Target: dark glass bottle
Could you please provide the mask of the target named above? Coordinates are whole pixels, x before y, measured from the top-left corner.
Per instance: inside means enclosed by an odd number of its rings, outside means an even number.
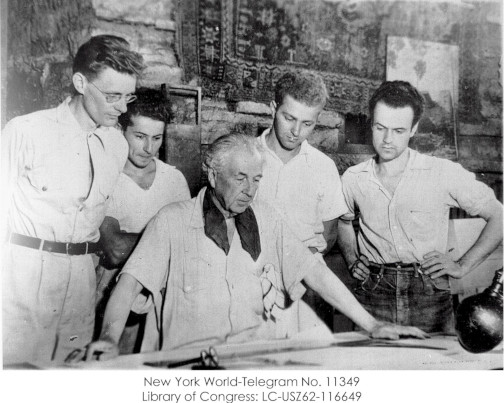
[[[503,270],[502,268],[496,272],[492,284],[480,294],[469,297],[462,301],[457,310],[456,317],[456,330],[460,344],[466,350],[473,353],[480,353],[490,351],[502,341],[503,337]]]

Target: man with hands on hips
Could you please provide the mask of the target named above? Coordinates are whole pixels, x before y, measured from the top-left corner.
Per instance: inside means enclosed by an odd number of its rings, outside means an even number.
[[[355,296],[368,311],[380,320],[385,320],[404,325],[416,326],[427,332],[452,332],[454,324],[452,300],[449,288],[449,278],[461,278],[476,268],[502,241],[502,206],[497,200],[492,190],[459,165],[447,160],[421,154],[408,147],[410,139],[416,134],[423,109],[423,99],[419,92],[406,81],[383,82],[372,97],[369,104],[371,118],[373,145],[376,151],[376,157],[348,169],[342,177],[343,192],[350,212],[341,217],[338,229],[338,242],[352,275],[362,283],[355,290]],[[447,250],[449,210],[452,206],[462,208],[471,215],[482,217],[487,222],[477,241],[458,261],[454,261]],[[351,223],[355,217],[359,217],[359,228],[357,236]]]

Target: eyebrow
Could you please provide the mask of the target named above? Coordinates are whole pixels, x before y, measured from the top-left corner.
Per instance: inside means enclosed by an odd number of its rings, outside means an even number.
[[[235,176],[242,176],[249,177],[249,175],[246,175],[248,174],[242,172],[238,172]],[[257,177],[261,177],[261,179],[263,175],[261,174],[257,174],[259,175],[255,175],[252,177],[256,178]]]
[[[147,135],[148,135],[148,134],[138,130],[136,130],[132,131],[136,134]],[[163,133],[159,133],[154,135],[151,137],[163,136]]]
[[[283,114],[292,118],[296,120],[300,120],[299,119],[289,113],[285,111],[284,110]],[[313,120],[303,120],[302,123],[308,123],[308,122],[312,123],[316,122]]]
[[[376,122],[374,123],[384,128],[395,130],[407,130],[407,128],[405,127],[394,127],[390,128],[378,122]]]

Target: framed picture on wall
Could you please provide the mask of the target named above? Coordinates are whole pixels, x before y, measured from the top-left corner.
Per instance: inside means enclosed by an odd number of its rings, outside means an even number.
[[[405,37],[389,36],[387,40],[387,50],[386,79],[408,81],[422,93],[425,101],[423,117],[420,121],[417,134],[412,139],[411,146],[421,152],[456,160],[457,124],[456,120],[458,104],[459,60],[459,50],[458,46],[435,42],[424,41]]]

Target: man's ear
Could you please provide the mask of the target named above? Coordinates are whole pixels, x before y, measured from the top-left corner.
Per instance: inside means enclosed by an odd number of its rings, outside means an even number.
[[[276,111],[277,106],[276,102],[272,100],[270,103],[270,108],[272,116],[273,120],[274,119]]]
[[[85,88],[87,83],[87,80],[85,76],[81,73],[78,72],[74,74],[73,73],[72,80],[75,90],[80,94],[83,94]]]
[[[216,176],[217,174],[215,170],[216,169],[210,168],[208,170],[208,180],[210,185],[214,190],[215,188],[216,180]]]

